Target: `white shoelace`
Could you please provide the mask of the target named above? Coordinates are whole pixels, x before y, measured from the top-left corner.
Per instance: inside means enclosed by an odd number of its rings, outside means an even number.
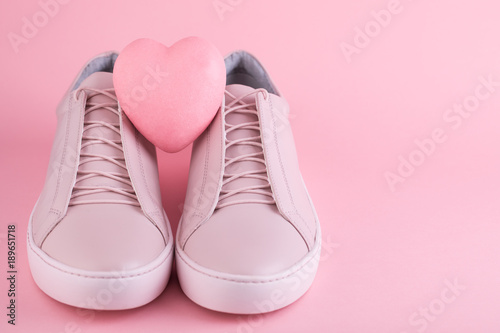
[[[261,140],[261,134],[256,103],[247,103],[243,101],[245,98],[260,92],[264,94],[266,99],[268,98],[268,92],[264,89],[258,89],[238,98],[226,90],[226,98],[230,97],[235,100],[227,104],[224,113],[225,120],[229,114],[234,113],[253,115],[256,120],[237,124],[225,123],[226,139],[226,152],[237,145],[248,145],[258,147],[259,151],[254,153],[242,154],[232,158],[225,157],[225,171],[223,177],[223,183],[216,209],[222,208],[232,205],[246,203],[274,204],[275,202],[267,174],[266,163],[264,157],[263,146]],[[228,166],[237,163],[251,162],[261,163],[264,168],[250,170],[237,173],[227,173]],[[265,184],[257,184],[229,190],[225,189],[226,185],[240,178],[256,179],[265,181]],[[255,136],[246,137],[232,140],[228,139],[230,133],[239,130],[251,130],[255,132]],[[269,199],[260,199],[226,200],[240,193],[265,195]]]
[[[71,206],[85,204],[109,203],[112,204],[124,204],[136,206],[140,206],[136,195],[132,186],[123,155],[123,150],[120,133],[120,126],[119,122],[113,123],[109,123],[105,121],[87,120],[87,115],[92,112],[99,109],[104,109],[116,115],[116,119],[119,120],[118,104],[114,89],[103,89],[81,88],[76,91],[77,95],[84,89],[87,93],[87,99],[84,122],[81,150],[89,146],[102,144],[109,145],[122,153],[121,155],[109,156],[98,154],[80,152],[80,161],[76,179],[69,205]],[[88,162],[104,161],[115,165],[121,168],[125,172],[107,172],[99,170],[80,170],[80,166]],[[98,185],[93,186],[79,185],[83,181],[97,176],[109,178],[121,184],[121,187]],[[96,128],[105,128],[119,135],[120,139],[112,140],[102,137],[89,135],[88,131]],[[130,199],[94,199],[86,200],[81,198],[86,196],[106,192],[111,192]],[[102,103],[95,103],[88,101],[93,97],[102,94],[112,99],[114,102]]]

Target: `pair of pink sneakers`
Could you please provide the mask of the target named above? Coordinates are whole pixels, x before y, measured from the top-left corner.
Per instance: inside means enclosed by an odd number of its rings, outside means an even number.
[[[292,134],[288,119],[289,107],[274,86],[261,64],[250,54],[239,50],[225,58],[227,81],[225,96],[220,109],[209,126],[194,142],[185,204],[175,241],[176,268],[181,287],[189,298],[203,307],[222,312],[247,314],[273,311],[292,303],[305,293],[313,281],[319,261],[321,239],[319,222],[299,170]],[[31,215],[28,230],[28,255],[33,278],[43,291],[58,301],[82,308],[114,310],[134,308],[150,302],[162,293],[169,279],[174,255],[174,239],[167,216],[162,208],[155,147],[140,134],[121,110],[113,88],[113,69],[117,53],[104,53],[88,62],[74,81],[57,109],[58,123],[44,188]]]

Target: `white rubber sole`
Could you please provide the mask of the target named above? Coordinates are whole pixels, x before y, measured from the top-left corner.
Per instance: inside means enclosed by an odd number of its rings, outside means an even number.
[[[118,310],[135,308],[151,302],[162,293],[168,282],[171,272],[173,257],[173,237],[170,237],[170,242],[156,259],[144,266],[133,270],[110,272],[95,272],[78,269],[64,264],[50,257],[34,243],[32,233],[32,218],[30,217],[28,229],[28,259],[32,275],[39,288],[51,297],[63,303],[77,307],[98,310]],[[170,236],[172,233],[168,225]]]
[[[228,274],[211,270],[196,263],[178,246],[179,241],[176,242],[176,270],[182,290],[190,299],[199,305],[212,310],[236,314],[251,314],[271,312],[284,307],[294,302],[307,292],[313,281],[318,267],[321,249],[321,236],[318,231],[316,243],[309,253],[300,261],[285,271],[268,276],[252,276]]]

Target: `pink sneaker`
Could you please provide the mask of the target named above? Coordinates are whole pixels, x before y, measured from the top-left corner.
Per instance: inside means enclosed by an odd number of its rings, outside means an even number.
[[[173,253],[173,238],[168,220],[161,205],[161,201],[155,148],[138,132],[120,109],[113,89],[112,72],[117,53],[105,53],[91,60],[82,70],[57,109],[58,124],[44,188],[32,213],[28,229],[28,252],[30,267],[34,280],[43,291],[58,301],[81,308],[114,310],[138,307],[155,299],[164,289],[170,276]]]
[[[186,200],[184,209],[177,233],[176,254],[176,266],[181,286],[186,295],[201,306],[218,311],[245,314],[269,312],[287,306],[303,295],[311,285],[318,266],[321,244],[320,228],[318,219],[304,184],[299,170],[293,138],[288,118],[289,108],[284,98],[280,96],[261,64],[249,54],[240,50],[226,57],[227,85],[223,106],[207,129],[195,142],[193,147]]]

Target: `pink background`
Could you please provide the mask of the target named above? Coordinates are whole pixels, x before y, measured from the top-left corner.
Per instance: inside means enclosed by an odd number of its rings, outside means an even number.
[[[19,273],[17,332],[154,332],[407,332],[496,332],[500,331],[500,109],[500,85],[476,106],[474,94],[482,76],[500,82],[500,26],[498,2],[490,0],[458,1],[445,0],[307,1],[222,0],[128,1],[70,0],[15,52],[9,40],[9,33],[21,34],[24,16],[30,20],[42,9],[37,0],[3,1],[0,7],[0,225],[0,306],[1,330],[13,328],[6,324],[6,225],[17,224]],[[293,127],[302,171],[322,223],[324,248],[318,275],[311,289],[299,302],[274,313],[257,316],[238,316],[215,313],[197,306],[184,296],[174,274],[165,292],[151,304],[135,310],[84,315],[47,297],[34,284],[27,265],[25,235],[29,215],[43,184],[56,123],[54,108],[82,65],[92,56],[110,49],[120,50],[135,38],[150,37],[168,45],[191,34],[210,39],[225,54],[236,49],[247,49],[262,61],[291,106]],[[175,230],[185,194],[190,152],[189,148],[177,154],[159,153],[160,174],[164,206]],[[391,190],[384,176],[386,172],[398,173],[399,156],[420,164]],[[443,118],[455,104],[464,101],[477,108],[455,128]],[[426,156],[418,152],[414,141],[429,138],[437,127],[445,139]],[[371,36],[357,38],[359,50],[348,59],[341,50],[342,42],[354,45],[357,28],[366,28]],[[392,8],[391,20],[377,25],[371,12]],[[219,16],[213,6],[223,2],[232,9]],[[457,282],[459,289],[449,287]]]

